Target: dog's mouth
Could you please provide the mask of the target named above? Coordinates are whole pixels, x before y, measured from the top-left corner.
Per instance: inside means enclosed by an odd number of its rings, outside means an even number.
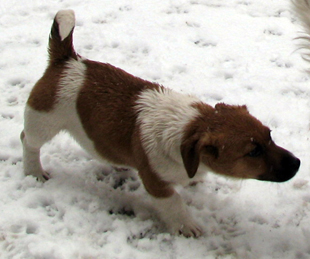
[[[276,169],[272,167],[270,168],[270,172],[267,174],[260,175],[257,179],[263,181],[280,182],[284,182],[289,180],[295,176],[299,169],[301,163],[299,159],[293,156],[287,156],[282,158],[281,164],[280,168]]]

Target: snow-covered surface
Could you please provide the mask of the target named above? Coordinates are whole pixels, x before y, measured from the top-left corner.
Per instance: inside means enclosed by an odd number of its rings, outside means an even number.
[[[1,0],[0,5],[0,209],[0,258],[99,259],[198,258],[310,258],[310,143],[309,139],[310,103],[310,77],[302,70],[310,67],[300,56],[294,40],[300,28],[287,0],[171,0],[167,1],[111,0],[82,0],[31,1]],[[44,71],[47,57],[46,47],[52,19],[57,11],[66,8],[75,9],[77,21],[74,37],[76,49],[85,57],[111,63],[145,79],[158,82],[177,91],[194,94],[203,100],[213,105],[218,102],[247,105],[251,113],[272,129],[272,136],[277,143],[291,151],[302,160],[300,171],[290,182],[278,184],[251,180],[235,181],[209,173],[204,183],[179,190],[194,216],[204,229],[204,235],[197,239],[169,235],[155,217],[145,190],[134,172],[117,172],[112,168],[93,160],[71,138],[63,133],[42,148],[42,162],[46,170],[51,173],[52,179],[43,184],[30,177],[24,177],[22,171],[22,153],[19,135],[23,127],[23,109],[31,88]]]

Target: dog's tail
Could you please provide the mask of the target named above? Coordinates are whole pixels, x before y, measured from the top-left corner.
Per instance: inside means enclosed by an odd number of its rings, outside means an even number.
[[[293,9],[296,15],[300,21],[303,28],[303,35],[302,35],[296,38],[302,41],[301,42],[300,45],[299,43],[301,49],[305,49],[307,53],[303,53],[302,57],[307,61],[310,62],[310,0],[292,0],[293,5]]]
[[[49,39],[49,46],[48,50],[49,56],[49,60],[51,64],[58,64],[68,60],[69,58],[77,59],[78,56],[75,51],[73,45],[73,38],[72,36],[75,25],[75,15],[73,10],[61,10],[57,12],[57,13],[54,19]]]

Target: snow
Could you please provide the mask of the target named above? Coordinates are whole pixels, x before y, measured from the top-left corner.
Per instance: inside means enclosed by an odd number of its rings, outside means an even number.
[[[1,0],[0,8],[0,186],[0,258],[32,259],[106,258],[142,259],[167,258],[171,259],[188,258],[226,259],[241,258],[257,259],[280,258],[310,258],[310,165],[309,160],[310,78],[304,71],[310,65],[302,60],[300,51],[296,51],[298,42],[293,40],[299,35],[300,28],[287,0],[207,0],[133,1],[81,0],[31,1]],[[211,105],[221,101],[231,104],[246,104],[253,115],[271,128],[273,138],[277,144],[291,150],[302,162],[300,170],[293,179],[285,183],[271,183],[252,180],[232,180],[209,173],[204,182],[179,190],[194,216],[204,229],[204,235],[197,239],[170,235],[156,218],[149,199],[135,171],[117,171],[94,160],[67,135],[61,134],[43,147],[41,158],[45,169],[52,174],[52,179],[43,184],[30,177],[24,177],[22,170],[22,151],[19,135],[23,127],[23,110],[31,88],[42,74],[46,66],[48,37],[53,18],[57,11],[66,8],[75,10],[77,21],[74,37],[76,50],[85,57],[110,63],[145,79],[158,82],[177,91],[194,94]]]

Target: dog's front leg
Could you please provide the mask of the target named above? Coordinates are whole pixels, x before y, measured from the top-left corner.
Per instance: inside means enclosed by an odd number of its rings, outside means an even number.
[[[181,197],[175,190],[172,185],[160,179],[157,173],[154,172],[146,162],[143,166],[143,168],[140,168],[139,173],[145,187],[148,192],[152,197],[153,205],[158,213],[160,218],[166,225],[168,229],[171,234],[182,234],[187,237],[198,237],[202,235],[202,231],[200,226],[193,218],[186,205],[183,201]]]
[[[160,217],[166,224],[170,233],[175,234],[182,234],[187,237],[198,237],[202,235],[202,231],[199,225],[193,218],[186,205],[183,201],[179,194],[175,190],[170,197],[160,198],[153,197],[154,204],[158,212]]]
[[[139,131],[138,129],[135,135],[134,133],[133,144],[133,152],[137,170],[145,188],[152,198],[153,203],[152,203],[160,218],[166,225],[171,234],[182,234],[187,237],[198,237],[202,235],[202,230],[198,223],[193,218],[186,205],[171,183],[163,180],[160,175],[149,163],[150,160],[147,155],[142,145]]]

